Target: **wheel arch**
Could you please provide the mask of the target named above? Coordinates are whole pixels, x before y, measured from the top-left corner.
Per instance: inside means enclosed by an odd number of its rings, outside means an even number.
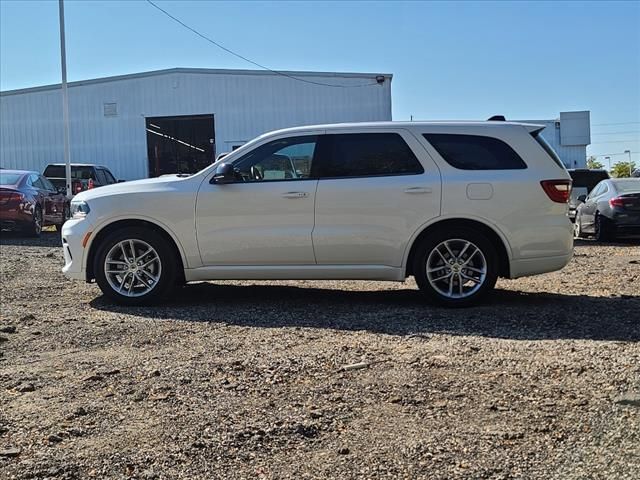
[[[85,258],[85,263],[86,279],[88,282],[95,279],[94,266],[94,260],[100,244],[103,239],[111,233],[119,229],[127,227],[143,227],[153,230],[163,237],[174,251],[178,264],[177,274],[180,281],[184,281],[184,267],[186,263],[186,259],[178,241],[170,230],[164,226],[147,219],[135,218],[117,219],[104,225],[94,232]]]
[[[418,246],[422,240],[432,232],[442,228],[453,227],[466,227],[476,229],[480,231],[489,238],[496,247],[499,260],[499,277],[510,278],[510,247],[505,237],[497,228],[482,220],[460,217],[449,217],[451,218],[438,219],[422,227],[414,236],[410,243],[411,246],[405,256],[405,261],[404,265],[405,273],[405,277],[412,275],[412,271],[413,259]]]

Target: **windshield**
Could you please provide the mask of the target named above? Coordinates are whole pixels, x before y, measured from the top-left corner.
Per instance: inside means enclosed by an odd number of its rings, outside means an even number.
[[[23,174],[15,173],[6,173],[0,172],[0,185],[13,185],[18,183]]]

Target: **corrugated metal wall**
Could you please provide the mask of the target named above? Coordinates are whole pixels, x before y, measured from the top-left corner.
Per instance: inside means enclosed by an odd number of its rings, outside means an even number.
[[[227,72],[178,69],[173,71],[118,77],[101,81],[76,82],[69,87],[71,161],[101,164],[109,167],[118,178],[131,179],[146,177],[148,168],[145,123],[145,117],[208,114],[214,114],[217,153],[231,150],[231,146],[245,142],[266,131],[293,126],[335,122],[391,120],[391,79],[387,76],[383,84],[356,88],[335,88],[312,85],[281,76],[262,72]],[[42,170],[46,164],[63,161],[61,88],[42,88],[22,92],[4,92],[0,98],[0,167]],[[303,78],[318,82],[346,85],[359,85],[375,82],[375,75],[305,74]],[[116,103],[117,116],[105,116],[104,103]]]

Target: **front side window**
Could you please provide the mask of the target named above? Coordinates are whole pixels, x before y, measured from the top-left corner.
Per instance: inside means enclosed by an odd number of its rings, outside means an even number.
[[[527,166],[520,156],[505,142],[496,138],[484,136],[456,134],[437,134],[423,134],[424,138],[429,142],[446,162],[455,168],[463,170],[501,170],[526,169]]]
[[[325,136],[327,143],[319,173],[320,178],[340,178],[403,175],[421,174],[425,171],[413,152],[402,137],[396,133],[355,133],[353,134],[335,134]]]
[[[598,197],[604,190],[604,184],[602,183],[598,183],[590,193],[588,197],[590,199],[592,199]]]
[[[303,136],[276,140],[256,148],[241,158],[233,164],[237,181],[244,182],[269,181],[302,180],[310,178],[317,141],[317,136]]]

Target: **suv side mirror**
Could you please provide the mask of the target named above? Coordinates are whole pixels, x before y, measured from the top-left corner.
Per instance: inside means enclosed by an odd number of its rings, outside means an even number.
[[[216,169],[214,175],[209,183],[216,184],[227,184],[235,182],[235,173],[232,164],[225,163],[221,163]]]
[[[586,195],[584,194],[580,195],[577,198],[578,201],[584,203],[586,200]]]

